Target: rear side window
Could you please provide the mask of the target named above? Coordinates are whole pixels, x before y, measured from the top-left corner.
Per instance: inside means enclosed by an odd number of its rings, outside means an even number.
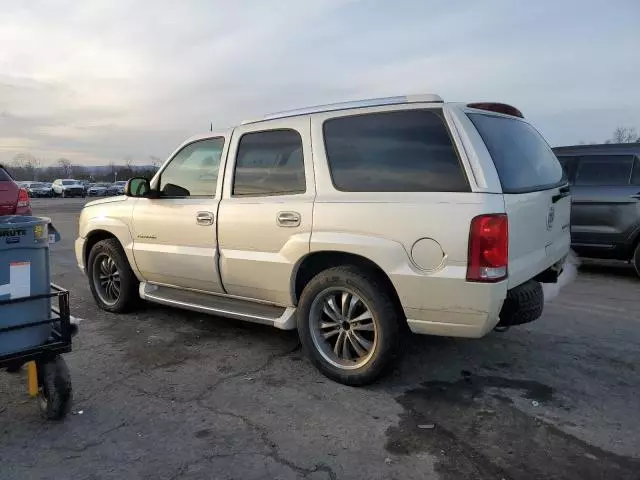
[[[468,116],[480,134],[494,162],[504,193],[523,193],[549,189],[560,185],[565,182],[564,172],[554,153],[536,129],[526,122],[513,118],[501,117],[493,115],[470,113]]]
[[[12,179],[10,175],[8,173],[4,168],[0,168],[0,181],[11,181]]]
[[[583,157],[579,163],[576,174],[575,185],[580,186],[622,186],[629,185],[633,162],[633,156],[627,155],[593,155]]]
[[[469,191],[469,187],[457,155],[444,122],[436,113],[426,110],[407,110],[343,117],[327,120],[323,127],[328,162],[334,186],[340,191],[361,192],[450,192]]]
[[[282,129],[244,134],[239,141],[232,194],[236,196],[250,196],[283,195],[302,193],[306,192],[306,187],[302,141],[299,133],[293,130],[286,130]]]

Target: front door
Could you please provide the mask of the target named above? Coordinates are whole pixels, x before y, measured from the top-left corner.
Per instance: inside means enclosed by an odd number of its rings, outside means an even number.
[[[136,264],[141,274],[147,282],[200,290],[217,293],[223,292],[221,285],[217,263],[217,237],[216,228],[220,186],[219,177],[220,162],[225,145],[225,137],[215,137],[189,143],[179,150],[154,180],[152,188],[159,191],[159,198],[141,198],[136,201],[133,211],[133,251]]]
[[[230,294],[287,306],[291,301],[291,276],[297,261],[309,252],[315,187],[310,147],[310,123],[308,117],[273,120],[267,125],[246,125],[235,129],[229,149],[227,171],[234,174],[225,176],[224,192],[219,211],[219,239],[221,276],[226,291]]]
[[[610,250],[612,258],[624,255],[628,244],[636,233],[640,216],[640,164],[633,168],[634,159],[633,155],[590,155],[581,157],[578,161],[572,193],[572,243],[579,249],[597,249],[601,254]]]

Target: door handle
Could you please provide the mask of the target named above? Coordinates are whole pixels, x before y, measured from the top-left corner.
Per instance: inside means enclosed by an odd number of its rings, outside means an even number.
[[[298,212],[294,212],[288,211],[290,212],[279,212],[277,215],[277,222],[279,226],[288,227],[296,227],[300,225],[301,221],[301,217]]]
[[[214,215],[212,212],[204,211],[200,211],[196,213],[196,223],[199,225],[204,226],[208,226],[213,225],[214,221]]]

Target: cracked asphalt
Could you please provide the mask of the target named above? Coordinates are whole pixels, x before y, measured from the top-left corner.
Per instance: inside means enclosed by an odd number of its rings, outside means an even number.
[[[475,340],[412,336],[406,340],[405,357],[393,374],[371,387],[355,389],[336,384],[321,376],[304,358],[295,333],[151,305],[129,315],[111,315],[96,309],[84,278],[75,265],[73,246],[82,200],[34,200],[34,213],[51,217],[64,239],[52,248],[53,280],[71,291],[72,314],[83,319],[73,352],[65,356],[70,368],[74,391],[73,411],[64,422],[46,423],[39,418],[36,404],[26,396],[25,374],[0,374],[0,480],[47,479],[369,479],[640,479],[640,374],[640,282],[628,266],[584,262],[576,281],[547,306],[543,318],[532,324]]]

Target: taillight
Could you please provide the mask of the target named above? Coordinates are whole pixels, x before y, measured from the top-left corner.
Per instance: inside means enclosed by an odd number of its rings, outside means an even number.
[[[470,228],[467,276],[467,281],[484,282],[497,282],[507,277],[508,257],[508,217],[504,214],[479,215],[472,219]]]
[[[30,206],[30,200],[29,195],[27,190],[23,188],[19,188],[17,203],[16,207],[19,208],[25,208]]]

